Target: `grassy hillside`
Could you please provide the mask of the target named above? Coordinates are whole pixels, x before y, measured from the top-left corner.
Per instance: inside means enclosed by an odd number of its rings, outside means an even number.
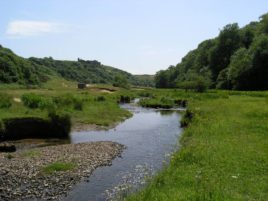
[[[153,79],[145,79],[148,77],[144,77],[141,79],[136,77],[129,73],[119,69],[104,65],[97,61],[88,61],[80,59],[76,61],[69,61],[55,60],[51,57],[45,58],[34,58],[34,57],[27,59],[18,56],[8,49],[0,46],[0,83],[15,83],[23,85],[40,85],[45,82],[53,76],[57,76],[62,77],[68,80],[73,80],[78,82],[93,83],[97,83],[114,84],[116,77],[122,77],[127,80],[130,84],[138,86],[153,86]]]

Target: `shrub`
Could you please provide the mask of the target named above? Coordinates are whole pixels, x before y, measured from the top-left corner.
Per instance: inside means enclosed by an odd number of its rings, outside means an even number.
[[[121,103],[130,103],[131,99],[131,97],[129,96],[125,96],[121,95],[119,101]]]
[[[105,101],[106,100],[104,96],[99,96],[94,100],[101,102],[101,101]]]
[[[60,114],[56,113],[53,109],[52,111],[49,111],[48,116],[50,121],[53,126],[54,124],[54,127],[59,127],[62,131],[63,132],[62,135],[64,136],[70,132],[71,128],[71,119],[70,115],[64,113]]]
[[[194,113],[192,111],[188,110],[187,109],[183,117],[180,122],[180,126],[183,128],[188,126],[190,123],[194,115]]]
[[[137,94],[141,97],[149,97],[147,98],[151,97],[154,97],[152,93],[148,92],[140,92]]]
[[[147,99],[143,99],[139,101],[139,103],[142,107],[157,108],[169,109],[173,107],[174,105],[174,100],[169,98],[163,97],[159,98],[161,99],[153,99],[155,98]]]
[[[78,110],[83,110],[83,100],[79,98],[74,96],[71,94],[64,94],[63,96],[53,97],[53,102],[59,107],[67,107],[65,106],[73,107],[73,109]]]
[[[113,84],[114,87],[120,87],[128,89],[130,87],[129,84],[128,79],[126,77],[117,75],[118,76],[115,76]]]
[[[69,94],[65,94],[61,96],[53,97],[53,102],[57,105],[61,107],[64,106],[69,106],[73,104],[75,97],[71,94],[67,93]]]
[[[74,104],[73,108],[76,110],[82,111],[83,109],[83,101],[79,99],[74,99],[73,106]]]
[[[27,94],[23,94],[22,97],[22,101],[24,105],[25,106],[32,109],[36,109],[38,108],[43,109],[50,108],[54,106],[54,104],[51,99],[43,97],[39,95],[33,93],[29,93]]]
[[[11,98],[8,94],[0,93],[0,108],[10,108],[12,106],[11,99]]]
[[[177,87],[183,89],[187,90],[185,91],[192,90],[198,92],[205,92],[208,87],[209,84],[208,81],[203,78],[204,77],[198,76],[200,77],[195,78],[195,80],[185,81],[177,84]]]
[[[65,114],[57,114],[54,112],[49,112],[49,118],[44,119],[36,117],[31,117],[11,118],[3,120],[4,126],[4,132],[2,133],[1,140],[16,140],[30,138],[40,139],[57,138],[68,138],[71,127],[71,123],[70,116]]]

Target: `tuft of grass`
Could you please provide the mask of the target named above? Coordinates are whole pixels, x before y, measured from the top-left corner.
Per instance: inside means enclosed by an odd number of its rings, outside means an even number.
[[[23,155],[22,153],[23,157],[29,158],[38,157],[41,155],[41,152],[37,150],[29,150],[24,152],[23,151]]]
[[[6,157],[6,158],[10,160],[15,157],[11,154],[8,154],[4,156]]]
[[[74,169],[77,166],[73,163],[69,163],[59,162],[54,162],[56,163],[52,163],[44,167],[43,168],[43,172],[47,174],[51,174],[59,171],[66,171]]]

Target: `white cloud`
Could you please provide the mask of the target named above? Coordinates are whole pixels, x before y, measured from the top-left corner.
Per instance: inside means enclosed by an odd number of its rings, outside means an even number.
[[[53,33],[62,32],[62,31],[64,28],[65,27],[61,24],[51,22],[41,21],[32,21],[18,20],[14,20],[16,21],[11,21],[8,25],[6,33],[9,37],[23,37],[32,36],[49,33]]]

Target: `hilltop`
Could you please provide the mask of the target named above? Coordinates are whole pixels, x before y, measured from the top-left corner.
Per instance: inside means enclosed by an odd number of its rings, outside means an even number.
[[[78,60],[76,61],[56,60],[51,57],[39,58],[32,57],[28,59],[19,56],[14,53],[9,49],[5,48],[0,45],[0,83],[15,83],[23,85],[41,85],[53,77],[62,77],[68,80],[73,80],[78,82],[93,83],[113,84],[117,78],[126,79],[131,85],[140,86],[153,86],[153,80],[150,75],[140,75],[133,75],[125,71],[112,67],[101,64],[100,62],[95,60],[91,61],[78,58]]]

